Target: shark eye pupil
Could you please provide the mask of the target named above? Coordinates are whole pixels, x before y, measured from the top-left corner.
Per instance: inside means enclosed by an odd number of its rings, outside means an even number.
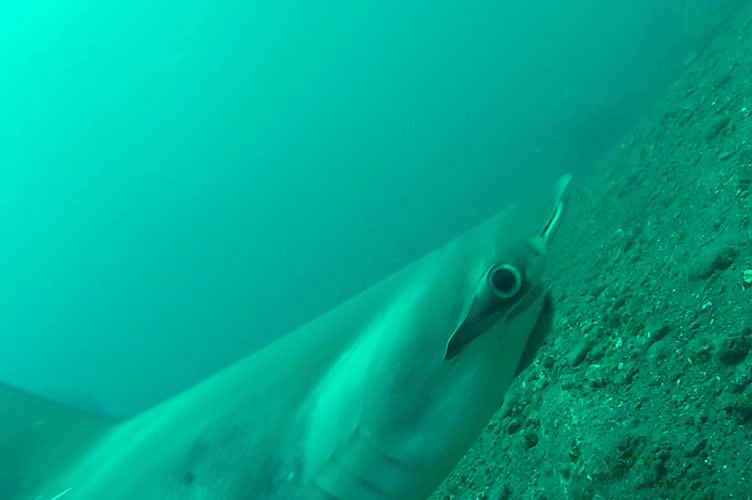
[[[516,267],[509,265],[498,265],[491,269],[488,276],[490,285],[493,291],[499,298],[506,299],[510,298],[517,294],[521,288],[522,282],[520,271]]]

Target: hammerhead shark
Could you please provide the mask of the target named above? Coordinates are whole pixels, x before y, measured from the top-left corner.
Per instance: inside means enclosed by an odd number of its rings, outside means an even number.
[[[353,500],[422,499],[430,495],[470,447],[499,406],[515,375],[531,362],[551,323],[551,294],[542,277],[547,251],[564,213],[569,176],[563,176],[557,185],[552,202],[513,206],[315,320],[166,401],[124,422],[114,421],[72,409],[7,386],[0,386],[0,498],[15,500],[163,500],[178,499]]]

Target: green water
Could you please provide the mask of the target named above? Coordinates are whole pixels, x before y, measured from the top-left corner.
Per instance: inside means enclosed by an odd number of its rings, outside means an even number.
[[[619,6],[592,1],[566,2],[373,2],[97,2],[49,0],[0,5],[0,144],[2,148],[0,187],[0,340],[0,378],[61,399],[127,415],[145,408],[310,319],[461,232],[564,171],[581,172],[625,131],[719,26],[723,11],[698,1],[663,6],[647,0]]]

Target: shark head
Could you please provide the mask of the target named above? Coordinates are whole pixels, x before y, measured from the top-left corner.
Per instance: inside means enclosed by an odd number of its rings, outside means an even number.
[[[339,359],[315,393],[307,441],[308,481],[323,498],[418,498],[429,494],[464,454],[502,401],[503,395],[521,366],[539,344],[548,322],[540,320],[546,309],[548,290],[542,279],[549,245],[559,225],[566,203],[566,188],[571,177],[565,176],[557,184],[554,199],[543,211],[528,207],[510,208],[420,261],[390,301],[376,313],[360,339]]]

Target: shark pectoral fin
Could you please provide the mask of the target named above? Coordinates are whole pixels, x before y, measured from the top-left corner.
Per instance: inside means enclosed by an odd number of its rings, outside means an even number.
[[[87,414],[38,397],[4,384],[0,384],[0,497],[4,499],[22,499],[35,498],[35,493],[41,489],[49,479],[53,477],[83,453],[115,423],[107,418]]]

